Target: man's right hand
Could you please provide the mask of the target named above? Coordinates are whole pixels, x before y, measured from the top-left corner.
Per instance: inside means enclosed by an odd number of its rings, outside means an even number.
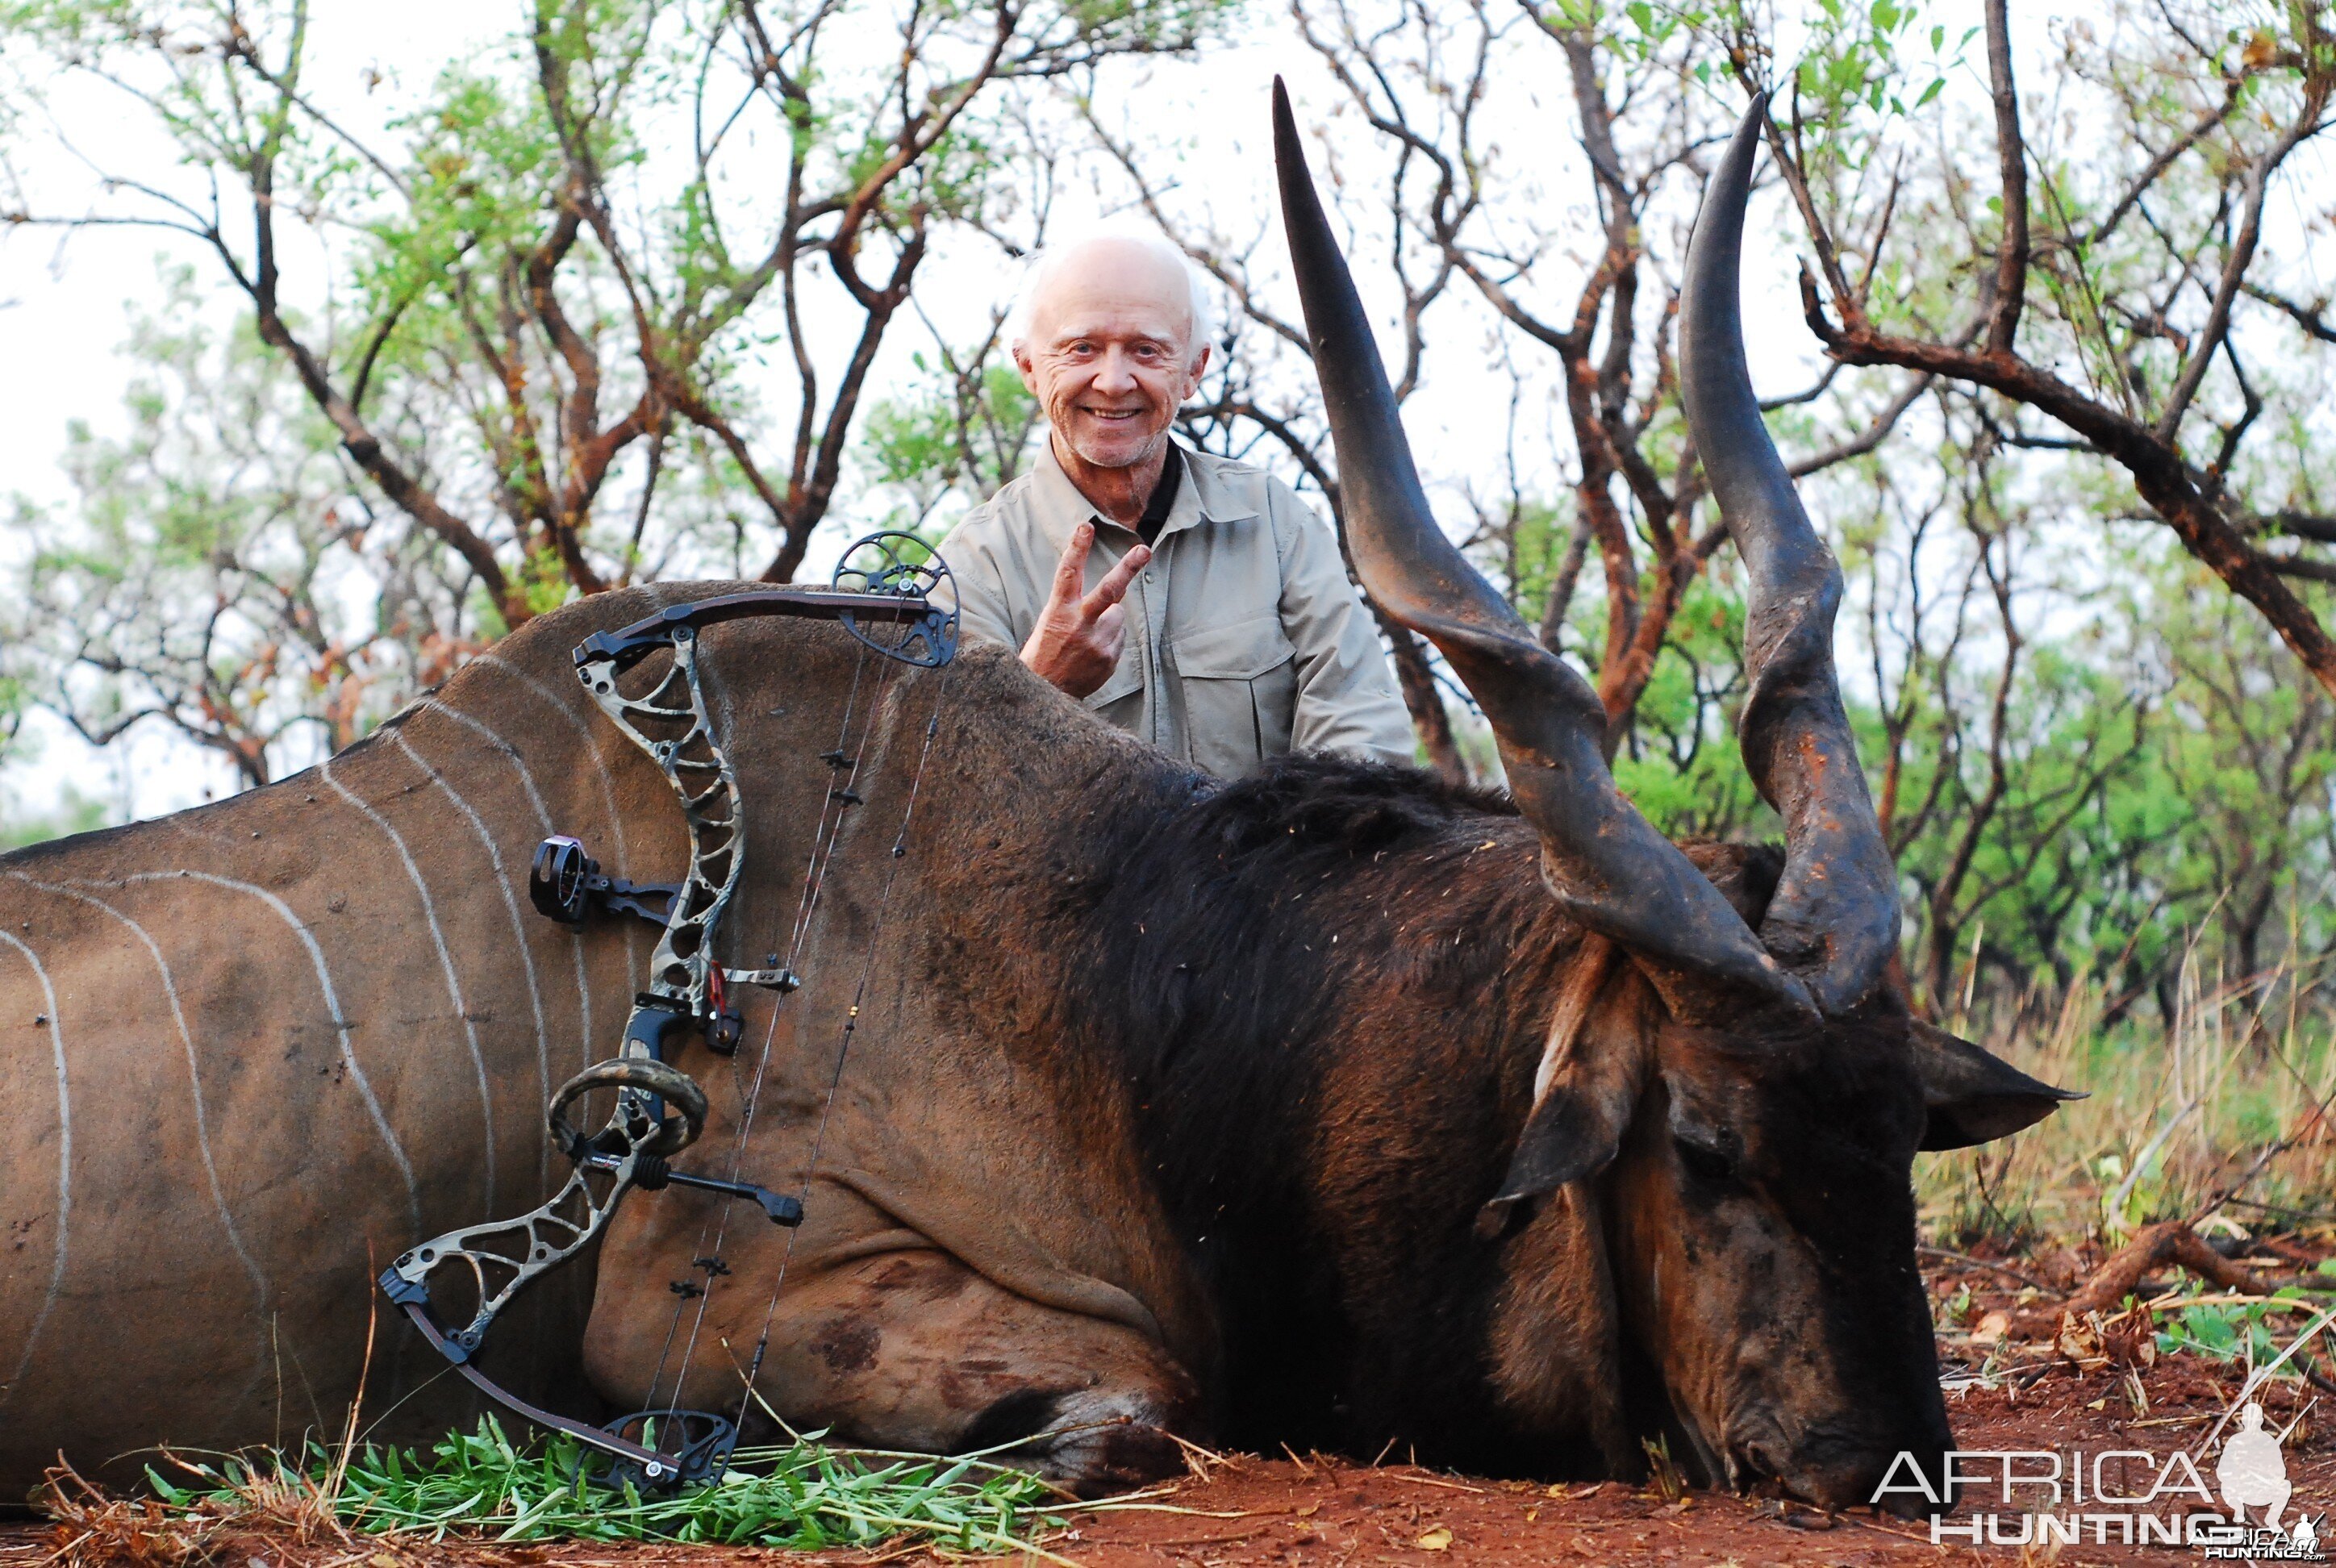
[[[1124,636],[1123,600],[1130,582],[1151,559],[1151,549],[1140,544],[1130,550],[1090,592],[1085,589],[1085,564],[1095,536],[1092,521],[1078,525],[1058,560],[1050,596],[1019,656],[1024,665],[1073,697],[1083,698],[1103,686],[1116,667]]]

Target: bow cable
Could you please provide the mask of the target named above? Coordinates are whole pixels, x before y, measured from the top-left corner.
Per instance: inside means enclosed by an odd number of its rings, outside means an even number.
[[[893,661],[885,661],[857,745],[852,742],[852,726],[865,663],[864,650],[854,668],[834,749],[826,755],[842,762],[841,788],[831,788],[824,797],[784,959],[788,970],[800,973],[798,967],[842,840],[871,744],[874,744],[893,671]],[[728,1215],[726,1204],[703,1222],[693,1267],[707,1266],[706,1279],[676,1375],[673,1398],[678,1402],[694,1362],[695,1349],[718,1280]],[[750,1086],[741,1082],[735,1062],[730,1076],[741,1105],[740,1125],[733,1142],[731,1178],[737,1181],[743,1170],[775,1038],[776,1027],[785,998],[775,998]],[[667,1341],[667,1349],[691,1298],[678,1296]],[[667,1354],[663,1350],[651,1385],[652,1405],[665,1368]],[[791,1255],[795,1234],[790,1227],[785,1250]],[[707,1226],[713,1230],[712,1247],[705,1246]],[[881,912],[877,930],[870,933],[871,944],[881,931]],[[799,1203],[808,1199],[807,1181]]]
[[[917,762],[868,940],[864,947],[862,966],[837,1045],[834,1063],[802,1186],[800,1200],[807,1203],[818,1171],[832,1106],[850,1052],[879,947],[892,888],[906,852],[906,843],[925,772],[939,729],[939,715],[948,692],[950,671],[945,665],[938,683],[933,709],[924,726]],[[754,1354],[745,1374],[735,1426],[744,1422],[767,1349],[776,1309],[799,1232],[790,1228],[768,1299]]]

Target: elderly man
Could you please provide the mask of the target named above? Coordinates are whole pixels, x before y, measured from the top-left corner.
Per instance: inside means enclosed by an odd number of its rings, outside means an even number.
[[[1182,448],[1168,434],[1177,409],[1196,389],[1210,355],[1207,304],[1183,256],[1157,236],[1105,233],[1041,256],[1027,279],[1011,353],[1051,429],[1035,466],[965,519],[941,547],[957,578],[963,630],[1015,647],[1028,667],[1110,722],[1219,776],[1239,776],[1289,751],[1334,751],[1386,761],[1411,761],[1413,736],[1373,626],[1344,571],[1335,538],[1287,486],[1258,468]]]

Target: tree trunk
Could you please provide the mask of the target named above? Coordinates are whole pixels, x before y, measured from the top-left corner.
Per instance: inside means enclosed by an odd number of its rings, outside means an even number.
[[[1432,769],[1446,782],[1461,785],[1470,782],[1469,771],[1459,751],[1450,719],[1436,684],[1425,646],[1416,635],[1389,620],[1374,603],[1371,610],[1390,642],[1401,695]]]

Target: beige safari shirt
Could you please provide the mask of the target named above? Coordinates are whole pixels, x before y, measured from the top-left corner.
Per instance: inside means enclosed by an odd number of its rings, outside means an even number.
[[[1371,619],[1347,577],[1334,535],[1285,484],[1252,465],[1183,449],[1184,474],[1147,564],[1124,599],[1125,638],[1116,672],[1083,702],[1101,717],[1218,776],[1238,777],[1291,750],[1339,752],[1368,759],[1412,763],[1415,736]],[[1094,521],[1097,534],[1085,568],[1089,590],[1139,539],[1136,531],[1101,517],[1059,466],[1047,442],[1034,467],[968,516],[939,547],[957,580],[961,632],[1021,648],[1046,606],[1059,557],[1078,523]]]

